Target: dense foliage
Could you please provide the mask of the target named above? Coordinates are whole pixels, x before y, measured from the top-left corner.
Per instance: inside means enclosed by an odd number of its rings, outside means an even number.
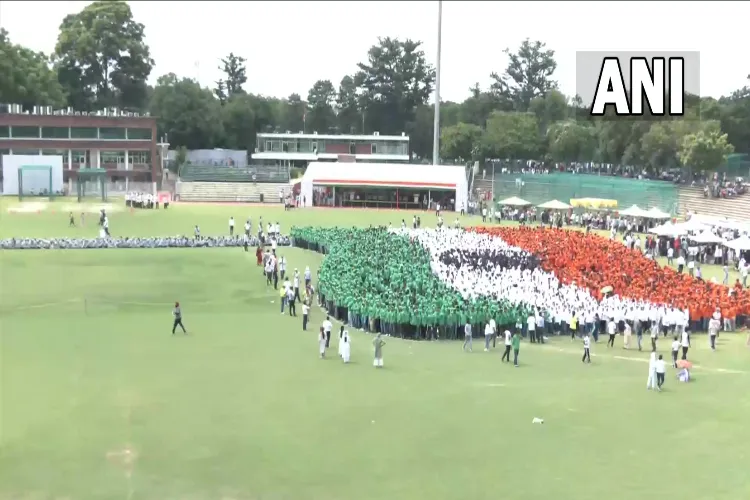
[[[413,155],[426,160],[432,155],[433,109],[429,101],[434,88],[435,72],[418,41],[381,37],[349,75],[343,75],[340,81],[318,80],[305,95],[294,94],[284,97],[255,96],[244,87],[252,87],[253,73],[245,59],[233,52],[217,60],[223,76],[212,90],[183,75],[162,75],[153,88],[146,84],[154,65],[144,35],[145,26],[135,20],[127,3],[120,1],[95,1],[78,13],[67,16],[62,22],[52,58],[13,44],[0,29],[0,102],[20,103],[27,107],[35,105],[71,106],[82,111],[114,106],[135,111],[148,111],[159,117],[159,135],[167,134],[171,144],[191,149],[220,147],[253,150],[257,132],[290,131],[353,133],[410,134]],[[554,52],[540,41],[524,40],[516,50],[505,50],[508,60],[505,71],[488,75],[487,85],[474,84],[463,103],[445,102],[441,104],[441,155],[444,159],[467,161],[485,158],[536,159],[565,162],[584,161],[636,165],[655,171],[684,165],[699,170],[716,169],[730,152],[750,153],[750,85],[720,99],[687,96],[688,112],[694,119],[677,121],[627,121],[589,120],[580,98],[560,94],[554,75],[557,65]]]

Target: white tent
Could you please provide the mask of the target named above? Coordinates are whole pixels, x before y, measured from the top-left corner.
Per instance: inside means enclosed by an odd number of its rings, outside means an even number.
[[[545,203],[538,205],[539,208],[553,210],[566,210],[572,208],[572,206],[558,200],[552,200]]]
[[[512,197],[504,199],[498,202],[499,205],[508,206],[518,206],[520,207],[525,206],[529,206],[532,204],[525,200],[521,199],[517,197]]]
[[[675,226],[685,230],[687,232],[699,232],[704,231],[710,228],[710,226],[706,224],[697,221],[691,218],[690,220],[676,224]]]
[[[648,217],[648,212],[635,205],[619,212],[619,215],[629,217]]]
[[[670,214],[662,211],[658,208],[657,207],[653,207],[645,213],[649,214],[646,217],[654,219],[667,219],[672,218]]]
[[[698,244],[705,244],[722,243],[724,239],[714,234],[709,231],[705,231],[697,235],[689,238],[692,241]]]
[[[737,251],[743,251],[750,250],[750,237],[744,235],[739,238],[735,239],[735,240],[724,243],[724,246]]]
[[[654,234],[658,236],[673,237],[678,237],[687,234],[687,230],[676,225],[677,224],[667,223],[653,228],[649,230],[649,233]]]
[[[406,164],[395,164],[336,162],[311,162],[307,167],[301,181],[301,193],[305,206],[312,206],[314,186],[331,187],[334,191],[339,188],[378,188],[431,191],[433,199],[437,197],[437,192],[447,192],[452,195],[457,209],[468,204],[468,186],[465,168],[464,166]]]

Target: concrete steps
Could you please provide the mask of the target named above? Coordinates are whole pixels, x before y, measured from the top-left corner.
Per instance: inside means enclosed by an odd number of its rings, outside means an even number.
[[[736,198],[729,199],[713,198],[705,198],[701,188],[693,187],[684,187],[679,189],[678,198],[678,212],[681,217],[684,217],[688,211],[705,215],[720,216],[726,217],[740,221],[750,221],[750,194],[745,194]]]
[[[261,195],[263,195],[263,203],[279,204],[279,191],[283,190],[287,194],[290,186],[286,183],[260,183],[256,184],[245,182],[240,183],[224,182],[179,182],[175,188],[181,201],[200,202],[237,202],[256,203],[261,202]]]

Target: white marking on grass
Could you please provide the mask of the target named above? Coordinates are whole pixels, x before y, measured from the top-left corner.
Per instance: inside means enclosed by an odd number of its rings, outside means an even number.
[[[22,202],[18,204],[8,207],[7,210],[10,213],[33,213],[45,210],[48,205],[47,203],[37,202]]]

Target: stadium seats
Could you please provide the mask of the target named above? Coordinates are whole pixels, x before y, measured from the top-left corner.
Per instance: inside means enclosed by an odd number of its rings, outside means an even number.
[[[261,202],[261,194],[265,203],[279,203],[279,191],[283,190],[288,193],[290,187],[288,183],[263,183],[241,182],[201,182],[178,182],[176,191],[180,201],[203,202]]]
[[[728,217],[732,219],[744,221],[750,220],[750,194],[746,194],[735,198],[705,198],[701,187],[681,187],[678,194],[679,212],[679,216],[685,216],[688,210],[699,214],[723,217]]]

